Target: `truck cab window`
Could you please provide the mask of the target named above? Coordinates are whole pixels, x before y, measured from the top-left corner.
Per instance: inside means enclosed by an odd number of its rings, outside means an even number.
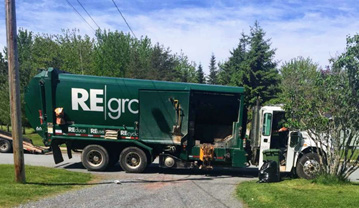
[[[270,136],[271,132],[271,126],[272,118],[272,114],[268,113],[265,113],[264,116],[263,126],[262,133],[264,136]]]

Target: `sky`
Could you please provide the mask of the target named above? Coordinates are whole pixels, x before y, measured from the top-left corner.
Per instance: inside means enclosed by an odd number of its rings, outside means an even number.
[[[138,38],[146,36],[150,38],[153,44],[158,42],[171,49],[173,53],[183,52],[193,62],[202,64],[207,74],[211,55],[214,54],[219,62],[227,61],[230,53],[238,44],[241,33],[249,33],[250,28],[257,20],[266,33],[266,38],[270,39],[272,48],[276,49],[275,60],[281,65],[298,56],[309,57],[321,67],[329,65],[329,59],[338,55],[345,50],[347,36],[359,33],[359,5],[357,0],[336,1],[324,0],[291,0],[285,1],[271,0],[119,0],[115,1],[135,34]],[[16,3],[18,28],[28,29],[36,33],[61,34],[63,29],[79,29],[81,34],[86,34],[92,37],[97,26],[81,7],[78,1],[82,4],[101,29],[118,30],[126,32],[130,31],[111,0],[72,0],[68,0],[86,20],[88,25],[65,0],[17,0]],[[0,6],[0,48],[2,49],[6,44],[5,10],[3,2]]]

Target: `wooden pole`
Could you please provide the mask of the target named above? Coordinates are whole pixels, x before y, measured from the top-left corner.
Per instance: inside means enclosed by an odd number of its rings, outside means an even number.
[[[18,58],[17,47],[17,38],[16,17],[15,0],[5,0],[6,16],[6,23],[8,58],[9,89],[10,97],[11,124],[12,126],[13,149],[15,172],[15,181],[19,183],[26,183],[25,177],[24,156],[23,145],[23,141],[21,127],[21,112],[20,97],[19,74]]]

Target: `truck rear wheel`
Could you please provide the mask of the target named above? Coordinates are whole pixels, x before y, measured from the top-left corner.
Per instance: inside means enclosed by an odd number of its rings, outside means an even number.
[[[106,169],[109,163],[109,155],[107,150],[103,147],[99,145],[88,145],[83,149],[81,160],[82,158],[82,163],[86,169],[90,170],[91,171],[101,171]]]
[[[135,147],[128,147],[121,152],[120,157],[120,165],[123,170],[129,173],[139,173],[143,172],[147,165],[147,157],[144,151],[139,148]]]
[[[313,179],[320,173],[321,169],[319,157],[316,153],[308,153],[304,155],[299,159],[299,160],[296,167],[296,171],[297,175],[301,178],[308,179]]]
[[[8,153],[12,152],[12,147],[11,142],[5,139],[0,138],[0,152],[3,153]]]

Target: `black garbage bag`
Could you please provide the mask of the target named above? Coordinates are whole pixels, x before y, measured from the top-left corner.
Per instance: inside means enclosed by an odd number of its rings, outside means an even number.
[[[276,161],[269,160],[264,163],[260,169],[259,174],[259,179],[258,183],[264,183],[275,182],[279,182],[280,180],[279,163],[278,165]]]

